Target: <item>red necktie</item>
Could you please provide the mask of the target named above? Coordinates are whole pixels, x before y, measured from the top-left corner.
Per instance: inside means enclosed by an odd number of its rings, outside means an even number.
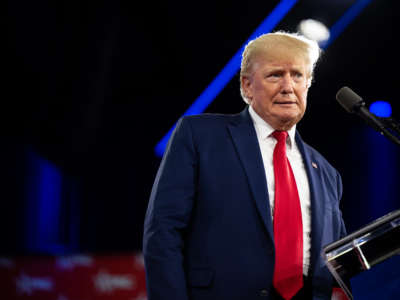
[[[273,160],[275,180],[275,199],[273,224],[276,255],[273,282],[274,287],[285,300],[291,299],[303,286],[303,238],[302,221],[300,201],[294,176],[289,162],[286,155],[286,139],[289,134],[285,131],[276,131],[272,134],[277,140],[273,155]]]

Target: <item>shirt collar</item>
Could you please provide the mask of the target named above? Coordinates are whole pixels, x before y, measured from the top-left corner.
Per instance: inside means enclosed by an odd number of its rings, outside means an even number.
[[[270,135],[276,130],[257,114],[254,110],[250,104],[249,106],[249,113],[252,119],[253,123],[257,129],[257,134],[262,138],[260,139],[264,140],[269,137],[273,137]],[[288,144],[290,148],[294,145],[295,139],[296,125],[294,125],[288,132],[289,140]]]

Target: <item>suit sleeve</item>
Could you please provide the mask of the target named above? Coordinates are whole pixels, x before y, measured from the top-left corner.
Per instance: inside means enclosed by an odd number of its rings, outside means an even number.
[[[331,299],[347,299],[347,296],[345,295],[338,282],[335,280],[334,282]],[[338,206],[338,211],[340,218],[340,228],[339,237],[341,238],[346,237],[347,233],[345,225],[340,208]],[[340,201],[342,197],[343,189],[342,180],[340,175],[336,170],[337,176],[337,180],[338,200],[338,204],[340,204]],[[345,283],[347,287],[351,290],[350,280],[345,280]]]
[[[336,170],[337,174],[337,180],[338,198],[338,203],[339,205],[342,197],[343,189],[342,180],[340,175]],[[347,233],[345,225],[340,208],[340,205],[339,208],[339,212],[341,225],[340,228],[340,238],[342,238],[347,235]]]
[[[143,251],[145,263],[148,300],[184,300],[188,299],[185,274],[183,264],[183,251],[185,240],[184,238],[190,219],[196,192],[196,184],[197,154],[194,146],[191,128],[188,119],[183,118],[178,123],[169,143],[159,168],[152,190],[145,219],[143,242]]]

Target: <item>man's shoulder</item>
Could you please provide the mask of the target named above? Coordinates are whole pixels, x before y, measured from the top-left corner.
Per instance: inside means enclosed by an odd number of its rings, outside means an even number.
[[[202,128],[218,127],[239,121],[241,117],[241,113],[235,114],[227,114],[207,113],[202,114],[190,115],[181,117],[181,122],[189,123],[190,126]]]
[[[232,127],[235,127],[241,124],[248,122],[249,117],[246,116],[247,111],[242,111],[241,113],[235,114],[215,114],[207,113],[195,115],[190,115],[181,117],[177,125],[179,131],[190,133],[190,136],[198,142],[207,141],[213,141],[224,140]]]

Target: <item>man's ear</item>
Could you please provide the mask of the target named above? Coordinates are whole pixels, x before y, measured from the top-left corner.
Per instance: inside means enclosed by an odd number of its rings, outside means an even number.
[[[247,76],[243,76],[241,79],[241,84],[244,95],[244,96],[250,100],[252,99],[252,95],[251,86],[252,83],[250,78]]]
[[[307,88],[310,88],[311,85],[313,80],[313,77],[309,77],[308,79],[307,77]]]

